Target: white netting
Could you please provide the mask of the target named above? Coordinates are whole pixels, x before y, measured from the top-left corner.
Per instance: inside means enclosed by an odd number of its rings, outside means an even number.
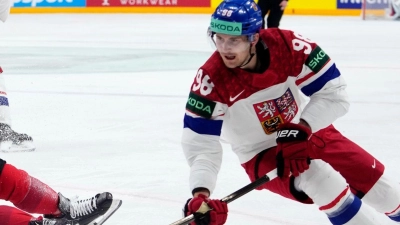
[[[363,19],[389,19],[388,15],[390,14],[389,10],[391,10],[390,5],[390,1],[392,0],[363,0],[362,5],[362,15],[361,15]]]

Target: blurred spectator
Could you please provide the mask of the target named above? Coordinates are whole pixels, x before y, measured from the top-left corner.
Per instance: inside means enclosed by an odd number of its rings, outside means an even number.
[[[285,0],[258,0],[258,4],[262,12],[263,24],[262,28],[270,28],[275,27],[275,28],[279,27],[279,24],[285,9],[289,1]],[[267,26],[265,26],[265,18],[268,13],[267,22]]]

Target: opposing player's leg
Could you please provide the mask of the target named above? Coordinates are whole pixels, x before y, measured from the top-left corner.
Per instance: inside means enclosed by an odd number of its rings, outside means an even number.
[[[9,103],[4,79],[2,75],[2,70],[0,67],[0,151],[6,152],[25,151],[31,151],[36,150],[32,139],[29,135],[15,132],[11,127],[11,119],[9,107]]]
[[[327,162],[344,177],[349,184],[352,192],[364,202],[380,212],[388,215],[390,219],[400,222],[400,184],[389,179],[384,174],[384,165],[362,148],[340,134],[337,130],[331,126],[316,133],[315,136],[319,136],[324,142],[326,147],[322,149],[315,149],[314,153],[314,157],[322,159]]]
[[[33,216],[25,212],[14,207],[6,206],[1,205],[3,206],[0,206],[0,225],[29,225],[29,222],[34,220],[37,219]]]
[[[27,212],[42,214],[56,214],[58,211],[58,194],[51,188],[37,179],[31,176],[24,171],[20,170],[0,159],[0,199],[9,201],[19,208]]]
[[[112,194],[107,192],[102,193],[87,199],[72,201],[65,197],[61,194],[57,194],[52,188],[35,178],[31,176],[24,171],[20,170],[0,159],[0,199],[12,202],[18,208],[30,213],[45,214],[45,218],[40,218],[33,220],[32,224],[75,224],[79,223],[81,225],[89,224],[95,220],[104,221],[121,205],[121,200],[114,200]],[[22,214],[14,210],[13,212],[18,215],[18,220],[25,220],[25,225],[27,225],[32,219],[29,214]],[[0,225],[14,225],[13,216],[8,222],[4,219]],[[5,213],[0,211],[0,218],[4,217]],[[104,215],[109,216],[103,219]]]

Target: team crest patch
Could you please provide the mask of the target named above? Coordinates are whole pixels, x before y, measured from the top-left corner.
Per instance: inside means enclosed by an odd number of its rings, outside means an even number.
[[[291,121],[294,118],[298,111],[298,107],[291,91],[288,89],[282,96],[278,98],[257,103],[253,105],[258,118],[266,134],[271,134],[275,132],[280,124]]]

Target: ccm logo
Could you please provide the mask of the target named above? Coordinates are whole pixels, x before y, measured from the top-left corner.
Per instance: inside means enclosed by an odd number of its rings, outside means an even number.
[[[297,130],[280,130],[282,131],[278,131],[277,136],[278,137],[288,137],[292,136],[296,138],[297,136],[298,133],[299,135],[299,131]]]

